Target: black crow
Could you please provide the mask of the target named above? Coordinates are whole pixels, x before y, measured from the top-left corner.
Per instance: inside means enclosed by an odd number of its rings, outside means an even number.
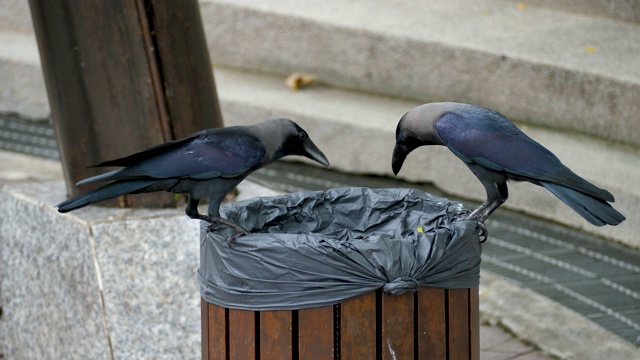
[[[236,236],[247,233],[244,229],[230,221],[220,218],[219,207],[224,197],[252,172],[287,155],[299,155],[307,157],[329,167],[329,161],[300,126],[288,119],[274,119],[249,126],[235,126],[203,130],[185,138],[158,145],[126,157],[97,164],[96,167],[119,166],[124,168],[81,180],[77,185],[102,181],[114,181],[106,185],[63,202],[57,205],[59,212],[63,213],[105,200],[128,194],[146,193],[161,191],[189,195],[185,213],[191,218],[227,225],[236,231]],[[199,214],[197,207],[201,199],[209,200],[208,215]]]
[[[445,102],[425,104],[410,110],[399,121],[396,132],[396,142],[392,159],[392,168],[395,175],[399,172],[406,157],[415,148],[425,145],[443,145],[461,159],[480,181],[486,190],[487,200],[469,214],[467,218],[477,220],[486,235],[483,223],[491,213],[508,199],[507,180],[526,181],[546,188],[590,223],[597,226],[616,225],[625,220],[624,216],[613,208],[608,202],[615,202],[611,193],[588,182],[570,170],[550,151],[526,135],[503,115],[491,109],[467,104]]]

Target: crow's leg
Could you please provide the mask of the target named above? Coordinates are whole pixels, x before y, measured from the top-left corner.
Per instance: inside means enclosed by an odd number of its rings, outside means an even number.
[[[487,201],[473,211],[467,216],[462,219],[465,220],[475,220],[477,223],[477,227],[481,230],[479,235],[481,244],[487,240],[488,236],[488,231],[484,222],[486,218],[486,213],[487,213],[486,209],[497,208],[500,204],[491,203]],[[488,213],[492,212],[494,210],[490,210]]]
[[[234,223],[228,220],[221,218],[217,216],[208,215],[204,215],[199,213],[197,208],[200,201],[190,197],[185,211],[188,216],[193,219],[197,219],[206,221],[213,225],[214,224],[221,224],[231,228],[236,231],[232,236],[228,238],[228,242],[232,242],[239,237],[243,235],[250,234],[245,229]]]
[[[477,220],[481,213],[483,213],[485,209],[491,205],[491,202],[487,200],[483,203],[477,208],[475,209],[465,217],[465,219],[476,220]]]
[[[226,219],[218,217],[208,216],[202,215],[206,220],[212,224],[216,224],[216,223],[225,225],[231,228],[237,232],[227,240],[231,242],[240,236],[250,234],[245,229],[234,223]]]
[[[484,202],[481,206],[474,210],[470,213],[466,215],[458,214],[454,219],[454,221],[465,220],[473,220],[477,222],[477,227],[481,230],[479,235],[481,243],[486,242],[488,235],[488,231],[484,223],[484,220],[480,219],[481,215],[487,207],[492,205],[488,202]]]
[[[484,207],[479,208],[474,211],[471,215],[475,215],[475,219],[482,223],[499,207],[507,200],[508,196],[508,189],[506,183],[507,182],[495,183],[495,189],[498,191],[494,191],[490,194],[487,190],[490,201],[485,202]]]
[[[501,175],[488,170],[476,165],[471,165],[467,164],[467,165],[483,184],[487,194],[487,200],[467,216],[468,219],[477,221],[480,232],[481,243],[488,239],[488,231],[484,223],[487,218],[508,199],[508,189],[506,183],[506,179]]]
[[[194,219],[198,219],[208,221],[208,217],[206,217],[198,212],[198,208],[199,200],[193,198],[193,197],[189,196],[187,205],[185,211],[186,214],[189,218]]]

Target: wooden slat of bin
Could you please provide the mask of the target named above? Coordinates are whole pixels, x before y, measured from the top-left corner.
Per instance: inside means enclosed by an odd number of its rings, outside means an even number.
[[[325,306],[323,307],[298,310],[298,326],[299,360],[312,360],[333,359],[334,355],[334,336],[333,320],[334,315],[333,306]]]
[[[445,289],[430,288],[422,287],[418,293],[418,322],[417,326],[418,356],[419,359],[445,359],[447,350],[447,341]]]
[[[232,359],[242,360],[253,359],[256,357],[255,334],[256,334],[255,323],[256,313],[252,311],[229,309],[229,327],[228,331],[229,341],[229,358]]]
[[[260,312],[260,357],[264,359],[280,359],[284,360],[292,358],[292,311],[278,310],[280,311],[266,311]]]
[[[411,293],[389,296],[374,292],[340,303],[340,328],[339,351],[342,359],[373,358],[414,358],[413,351],[417,350],[416,359],[479,359],[479,296],[477,287],[471,289],[449,290],[422,287],[415,298]],[[203,302],[203,355],[203,359],[238,359],[269,358],[288,359],[296,357],[296,350],[299,359],[331,359],[335,356],[334,341],[334,306],[297,310],[297,324],[292,323],[296,318],[291,311],[258,312],[227,309]],[[418,311],[414,315],[414,300]]]
[[[469,289],[453,289],[448,291],[448,317],[447,322],[449,326],[449,338],[448,351],[450,360],[469,359],[470,354],[469,325]]]
[[[208,303],[201,296],[201,345],[202,359],[204,360],[209,359],[209,329],[210,323],[208,313]]]
[[[414,355],[414,296],[410,291],[400,295],[382,295],[381,308],[382,317],[381,322],[381,356],[382,360],[389,359],[413,359]]]
[[[220,307],[213,304],[206,303],[205,299],[202,299],[203,308],[202,321],[207,321],[207,326],[203,325],[203,333],[202,337],[203,341],[203,359],[216,360],[221,360],[226,359],[226,319],[225,308]],[[206,357],[204,354],[206,351]]]
[[[479,322],[480,324],[479,315],[479,289],[480,288],[477,287],[469,289],[469,307],[470,316],[469,314],[470,325],[469,323],[470,331],[470,360],[480,360],[480,329]]]
[[[376,359],[376,293],[372,292],[367,294],[348,300],[340,305],[340,354],[342,359]]]

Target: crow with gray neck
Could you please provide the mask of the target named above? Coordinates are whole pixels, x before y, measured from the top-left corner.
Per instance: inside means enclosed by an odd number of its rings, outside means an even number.
[[[615,200],[611,193],[590,183],[576,174],[568,168],[550,151],[526,135],[503,115],[493,110],[473,105],[447,102],[424,104],[409,111],[399,121],[396,132],[396,143],[393,154],[392,167],[394,174],[398,174],[407,155],[416,148],[425,145],[444,145],[467,166],[484,186],[488,199],[468,215],[468,219],[478,220],[486,238],[486,229],[483,224],[490,214],[508,199],[507,181],[526,181],[544,187],[592,224],[597,226],[616,225],[625,220],[624,216],[610,205]]]
[[[185,213],[191,218],[227,225],[237,232],[231,239],[247,233],[244,229],[230,221],[220,218],[219,209],[222,199],[252,172],[288,155],[301,155],[328,167],[330,162],[299,125],[288,119],[275,119],[248,126],[236,126],[203,130],[185,138],[161,144],[123,158],[100,163],[95,167],[118,166],[123,168],[85,179],[76,184],[79,185],[103,181],[113,181],[108,184],[58,204],[58,212],[65,213],[95,203],[123,195],[163,191],[189,195]],[[208,215],[200,214],[197,209],[199,201],[204,199],[209,200]]]

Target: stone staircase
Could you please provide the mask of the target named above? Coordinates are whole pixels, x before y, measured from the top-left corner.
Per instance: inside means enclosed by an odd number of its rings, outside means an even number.
[[[618,200],[614,205],[630,219],[618,227],[593,228],[547,192],[527,184],[511,184],[511,197],[506,206],[592,232],[638,248],[640,223],[633,220],[640,214],[640,9],[636,2],[593,0],[580,2],[543,0],[528,2],[497,0],[474,2],[459,0],[437,1],[406,0],[402,1],[364,0],[337,1],[255,0],[201,0],[201,8],[226,124],[253,123],[274,116],[292,117],[308,130],[337,170],[391,176],[390,160],[396,122],[407,110],[421,103],[442,100],[473,103],[494,108],[518,123],[528,134],[555,152],[572,170],[612,192]],[[5,85],[0,92],[0,111],[17,112],[28,118],[45,118],[49,112],[27,2],[8,0],[0,12],[0,77]],[[413,181],[430,181],[450,194],[476,200],[483,199],[484,190],[468,170],[445,149],[423,149],[411,154],[400,176]],[[285,87],[284,78],[297,71],[315,75],[315,85],[295,92]]]

